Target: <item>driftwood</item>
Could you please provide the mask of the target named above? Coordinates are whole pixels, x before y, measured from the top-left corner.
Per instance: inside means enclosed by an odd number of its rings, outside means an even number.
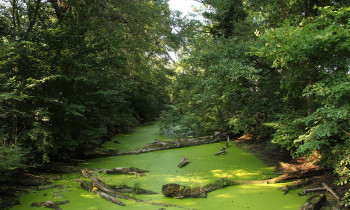
[[[115,188],[107,184],[106,184],[97,178],[93,176],[92,177],[92,172],[84,170],[82,170],[82,175],[87,178],[90,178],[91,182],[89,182],[81,180],[74,180],[76,181],[80,183],[81,183],[81,187],[86,190],[91,191],[98,194],[105,199],[122,206],[125,204],[121,202],[116,198],[128,200],[132,200],[136,202],[141,202],[153,205],[161,206],[166,207],[170,207],[185,208],[176,205],[161,203],[153,202],[140,199],[130,195],[121,193],[116,190],[115,189]]]
[[[137,173],[138,174],[142,174],[150,171],[146,170],[145,170],[137,168],[132,167],[128,168],[120,167],[119,168],[109,169],[98,169],[99,172],[106,172],[106,174],[133,174]]]
[[[167,184],[162,186],[162,194],[167,196],[170,197],[179,198],[177,199],[184,198],[205,198],[207,197],[207,193],[215,190],[230,186],[238,184],[233,181],[226,178],[223,178],[218,180],[203,187],[195,187],[197,188],[170,183],[172,184]]]
[[[327,190],[329,192],[339,201],[340,201],[340,198],[327,184],[323,183],[322,184]]]
[[[114,197],[104,192],[98,191],[95,192],[103,198],[107,200],[112,202],[113,203],[117,204],[121,206],[125,206],[125,204],[118,200]]]
[[[178,166],[176,167],[181,168],[185,166],[189,163],[188,160],[187,156],[186,158],[185,156],[178,165]]]
[[[169,149],[186,147],[212,143],[216,143],[221,141],[222,137],[223,136],[217,136],[213,135],[215,136],[209,136],[196,138],[180,139],[176,139],[169,141],[164,141],[157,139],[154,142],[147,144],[141,149],[133,151],[120,151],[116,150],[100,151],[94,151],[89,153],[85,153],[85,158],[92,158],[101,157],[116,156],[125,155],[138,154],[151,152],[156,151]]]
[[[37,186],[37,188],[36,189],[40,191],[40,190],[44,190],[48,189],[59,188],[61,189],[66,188],[64,186],[60,185],[44,185],[42,186]]]
[[[148,190],[143,189],[141,188],[137,189],[133,189],[133,188],[126,185],[122,185],[117,187],[113,186],[112,185],[113,190],[114,190],[121,193],[138,194],[147,194],[149,195],[154,194],[158,194],[158,193]]]
[[[320,209],[324,204],[326,200],[326,196],[322,194],[317,194],[307,199],[307,201],[298,209],[301,210],[311,210]]]
[[[284,195],[286,195],[289,191],[290,190],[296,189],[309,183],[310,183],[310,181],[307,177],[306,179],[297,180],[292,182],[287,185],[284,186],[279,189],[283,191],[284,191]]]
[[[217,155],[225,153],[227,151],[226,148],[221,148],[223,149],[215,154],[217,157]]]
[[[319,187],[317,188],[303,189],[303,195],[306,195],[308,193],[322,191],[327,191],[327,188],[323,187]]]
[[[57,210],[58,210],[62,209],[58,206],[61,205],[68,203],[70,202],[68,200],[64,201],[54,201],[48,200],[44,202],[35,202],[30,205],[33,207],[45,207]]]
[[[295,179],[307,178],[313,174],[317,174],[318,172],[310,171],[307,173],[293,173],[281,175],[272,179],[255,181],[237,180],[231,180],[226,177],[218,180],[214,182],[208,184],[203,187],[199,187],[195,188],[192,187],[175,184],[174,183],[168,184],[162,186],[162,193],[168,197],[181,198],[186,198],[190,197],[195,198],[202,198],[207,196],[207,193],[216,190],[230,186],[241,184],[272,184],[277,183],[288,180]],[[305,180],[292,182],[291,186],[287,188],[288,190],[294,187],[296,187],[306,183],[308,179]]]
[[[231,137],[227,136],[227,139],[225,147],[227,149],[229,146],[230,138]]]
[[[185,186],[177,184],[167,184],[162,186],[162,194],[167,196],[170,197],[179,198],[177,199],[186,198],[206,198],[207,196],[207,192],[202,188],[196,187],[198,188],[192,188],[188,186]]]

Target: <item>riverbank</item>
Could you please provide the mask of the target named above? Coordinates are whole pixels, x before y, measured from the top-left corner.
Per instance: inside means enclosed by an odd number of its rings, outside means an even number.
[[[332,170],[323,168],[320,166],[318,158],[316,154],[311,157],[307,158],[303,157],[293,159],[290,155],[289,152],[277,146],[270,143],[268,139],[262,139],[256,138],[250,135],[244,135],[233,141],[237,146],[255,155],[267,165],[275,168],[277,173],[286,173],[302,171],[304,172],[312,170],[324,170],[323,174],[311,177],[311,182],[307,185],[303,186],[303,188],[308,189],[322,187],[322,183],[325,183],[332,188],[337,195],[342,199],[349,190],[349,186],[343,185],[344,186],[339,186],[336,184],[339,178],[333,174]],[[339,203],[329,192],[325,193],[326,197],[326,201],[321,209],[337,209],[338,203]],[[347,207],[343,207],[340,209],[350,209]],[[310,194],[309,197],[313,195],[314,194]]]

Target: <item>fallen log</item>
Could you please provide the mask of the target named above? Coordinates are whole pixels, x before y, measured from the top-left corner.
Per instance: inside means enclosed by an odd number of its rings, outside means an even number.
[[[227,179],[227,176],[226,178],[222,178],[218,180],[214,181],[216,182],[210,183],[208,184],[203,187],[207,194],[208,191],[209,192],[229,186],[237,185],[237,182],[233,181],[234,180]]]
[[[340,197],[325,183],[322,183],[322,184],[327,190],[329,192],[339,201],[340,201]]]
[[[58,206],[61,205],[68,203],[70,202],[68,200],[64,201],[54,201],[48,200],[44,202],[35,202],[30,205],[33,207],[45,207],[57,210],[61,210],[62,209]]]
[[[284,186],[279,189],[283,191],[284,191],[284,195],[286,195],[289,191],[290,190],[296,189],[309,183],[310,183],[310,181],[307,177],[306,179],[297,180],[292,182],[287,185]]]
[[[88,191],[93,192],[99,195],[103,198],[105,199],[121,206],[125,206],[125,204],[118,200],[114,197],[112,195],[108,194],[102,190],[99,190],[101,189],[94,187],[96,186],[96,182],[94,186],[93,182],[84,181],[84,180],[75,179],[76,182],[80,183],[81,188]]]
[[[44,185],[42,186],[37,186],[37,188],[36,189],[40,191],[43,190],[57,188],[63,189],[65,187],[61,185]]]
[[[308,193],[320,191],[327,191],[327,188],[323,187],[318,187],[318,188],[304,189],[303,190],[303,194],[306,195]]]
[[[162,186],[162,194],[169,197],[180,198],[189,198],[187,197],[199,198],[206,197],[206,194],[209,192],[230,186],[241,184],[273,184],[292,179],[298,179],[307,177],[314,173],[304,173],[300,174],[296,173],[286,174],[270,179],[266,180],[251,181],[241,180],[231,180],[226,177],[218,180],[214,182],[208,184],[203,187],[192,188],[188,186],[179,185],[174,183],[168,184]],[[300,185],[304,184],[309,180],[307,179],[303,181],[296,181],[290,185],[295,185],[295,188]],[[294,188],[293,186],[289,186],[291,187],[286,189]]]
[[[227,151],[224,147],[223,149],[215,154],[216,157],[217,155],[225,153]]]
[[[162,194],[167,196],[170,197],[179,198],[177,199],[186,198],[205,198],[207,197],[207,193],[215,190],[223,188],[229,186],[236,185],[237,183],[231,180],[226,178],[223,178],[218,180],[203,187],[197,187],[195,188],[187,186],[171,183],[172,184],[167,184],[162,186]]]
[[[180,139],[176,139],[169,141],[164,141],[157,139],[153,142],[145,145],[142,149],[131,151],[120,151],[116,150],[100,151],[94,151],[89,153],[85,153],[83,157],[88,158],[105,157],[112,156],[129,155],[134,154],[138,154],[145,153],[162,150],[185,147],[194,146],[205,144],[221,142],[222,138],[221,136],[217,136],[213,135],[215,136],[209,136],[196,138]]]
[[[207,193],[205,190],[205,189],[197,187],[198,188],[192,188],[188,186],[178,185],[180,184],[176,184],[170,183],[172,184],[167,184],[162,186],[162,194],[167,196],[170,197],[181,199],[182,198],[205,198],[207,197]]]
[[[107,200],[112,202],[113,203],[117,204],[121,206],[125,206],[125,204],[118,200],[114,197],[104,192],[99,191],[95,191],[95,193],[99,195],[103,198]]]
[[[317,194],[307,199],[307,201],[298,209],[301,210],[309,210],[320,209],[324,204],[326,200],[326,196],[322,194]]]
[[[108,169],[98,169],[99,172],[106,172],[106,174],[136,174],[134,173],[142,174],[150,171],[146,170],[145,170],[137,168],[132,167],[128,168],[122,167],[118,167],[120,168]]]
[[[189,163],[188,160],[187,156],[186,158],[185,156],[178,165],[178,166],[176,167],[181,168],[185,166]]]
[[[130,195],[121,193],[117,191],[111,186],[107,184],[106,184],[97,178],[92,176],[91,177],[91,172],[87,172],[83,170],[82,169],[82,174],[83,176],[88,175],[92,182],[89,182],[81,180],[74,180],[80,183],[82,188],[93,192],[102,192],[110,196],[103,197],[106,199],[111,197],[116,199],[117,198],[128,200],[132,200],[136,202],[141,202],[153,205],[161,206],[166,207],[174,207],[186,209],[180,206],[169,204],[153,202],[140,199]],[[110,201],[114,202],[111,200],[110,200]]]
[[[116,191],[121,193],[138,194],[146,194],[150,195],[153,194],[158,194],[158,193],[148,190],[147,190],[140,188],[136,190],[126,185],[122,185],[122,186],[115,187],[111,187]]]

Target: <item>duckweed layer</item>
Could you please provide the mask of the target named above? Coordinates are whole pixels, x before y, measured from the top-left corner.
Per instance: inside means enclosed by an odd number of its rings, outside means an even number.
[[[118,185],[127,184],[135,189],[139,187],[160,193],[156,195],[137,195],[136,198],[157,202],[173,204],[191,209],[210,210],[219,208],[228,210],[235,209],[277,210],[284,209],[298,209],[306,199],[297,195],[297,191],[291,191],[286,195],[277,189],[283,184],[263,185],[236,185],[208,193],[208,198],[192,199],[176,199],[164,197],[161,193],[161,186],[168,183],[176,183],[196,187],[201,186],[226,176],[233,179],[242,180],[257,180],[270,178],[275,176],[272,168],[267,167],[259,160],[251,154],[245,152],[231,144],[226,154],[219,156],[213,155],[225,145],[217,142],[216,144],[205,145],[134,155],[99,158],[88,160],[80,166],[88,168],[136,167],[149,170],[144,176],[132,175],[104,175],[104,181],[109,184]],[[73,179],[80,178],[80,174],[65,174],[62,179],[53,183],[71,187],[63,189],[54,189],[31,193],[23,195],[21,199],[22,205],[16,206],[12,209],[38,209],[30,206],[32,202],[51,200],[70,200],[70,203],[61,206],[62,209],[129,209],[156,210],[163,207],[123,200],[125,207],[118,206],[97,196],[96,194],[82,190]],[[159,136],[158,126],[144,126],[136,129],[134,133],[127,135],[120,135],[116,137],[121,144],[116,145],[112,142],[105,144],[114,148],[118,146],[123,150],[138,149],[157,138],[164,140],[163,136]],[[191,162],[183,168],[177,168],[177,165],[185,155]],[[179,208],[165,208],[168,210]]]

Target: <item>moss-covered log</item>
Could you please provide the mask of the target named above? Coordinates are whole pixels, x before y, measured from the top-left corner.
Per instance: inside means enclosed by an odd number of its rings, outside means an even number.
[[[230,186],[241,184],[273,184],[292,179],[298,179],[308,177],[314,174],[318,174],[318,172],[311,171],[307,173],[293,173],[281,175],[277,177],[271,179],[265,180],[252,181],[240,180],[232,180],[227,178],[223,178],[211,183],[210,183],[203,187],[194,188],[186,186],[175,184],[174,183],[168,184],[162,186],[162,193],[167,196],[177,198],[186,198],[190,197],[195,198],[202,198],[207,196],[207,193],[216,190]],[[287,192],[289,188],[293,188],[304,184],[309,180],[305,180],[292,182],[289,187],[285,188]]]
[[[111,187],[116,191],[121,193],[138,194],[147,194],[149,195],[154,194],[158,194],[158,193],[148,190],[140,188],[136,189],[133,188],[126,185],[121,185],[123,186],[113,187],[115,186]]]
[[[205,198],[207,197],[207,193],[215,190],[223,188],[229,186],[236,185],[237,183],[231,180],[226,178],[221,178],[223,179],[218,180],[203,187],[197,187],[195,188],[187,186],[171,183],[172,184],[167,184],[162,186],[162,194],[168,196],[168,197],[181,198]]]
[[[133,174],[137,173],[142,174],[150,171],[146,170],[145,170],[137,168],[132,167],[128,168],[124,167],[117,167],[119,168],[109,169],[98,169],[98,171],[102,172],[106,172],[108,174]]]
[[[290,189],[291,190],[296,189],[306,185],[310,183],[310,181],[307,177],[306,179],[297,180],[290,183],[280,188],[280,190],[284,191],[284,195],[288,193]]]
[[[176,139],[169,141],[164,141],[156,139],[154,142],[145,145],[142,149],[131,151],[120,151],[116,150],[100,151],[95,151],[88,153],[85,154],[85,158],[92,158],[101,157],[116,156],[125,155],[138,154],[145,153],[162,150],[185,147],[194,146],[205,144],[221,142],[223,138],[222,136],[207,136],[205,137],[194,138],[182,139]]]
[[[307,199],[307,201],[298,209],[301,210],[314,210],[319,209],[323,206],[326,201],[326,196],[323,194],[316,194],[311,197]]]
[[[192,188],[188,186],[185,186],[177,184],[167,184],[162,186],[162,194],[170,197],[179,198],[206,198],[207,196],[207,192],[202,188]]]
[[[140,199],[130,195],[121,193],[116,190],[115,187],[106,184],[97,178],[93,176],[91,172],[84,170],[82,170],[82,175],[87,178],[91,178],[91,182],[86,181],[82,180],[74,180],[80,183],[83,189],[97,193],[102,197],[114,203],[121,202],[117,200],[118,199],[116,198],[128,200],[132,200],[136,202],[141,202],[153,205],[161,206],[166,207],[174,207],[181,208],[185,209],[185,208],[175,205],[153,202]]]
[[[104,192],[96,190],[95,192],[94,190],[95,193],[99,195],[103,198],[109,201],[111,201],[111,202],[121,206],[125,206],[125,204],[118,200],[114,197]]]
[[[68,203],[70,202],[68,200],[64,201],[54,201],[48,200],[44,202],[35,202],[30,205],[33,207],[45,207],[57,210],[58,210],[62,209],[58,206],[61,205]]]

